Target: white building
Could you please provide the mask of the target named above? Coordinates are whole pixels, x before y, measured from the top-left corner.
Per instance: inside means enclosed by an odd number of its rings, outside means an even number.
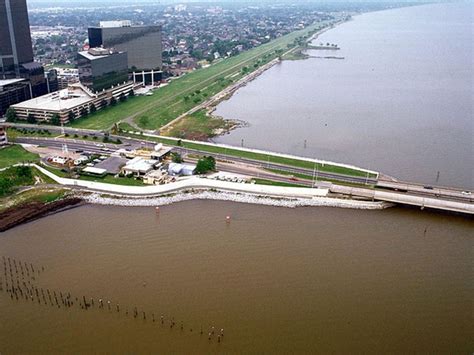
[[[172,176],[177,176],[181,175],[185,176],[189,176],[193,175],[195,168],[196,170],[196,165],[188,164],[170,163],[168,167],[168,174]]]
[[[155,169],[155,168],[159,163],[157,160],[145,159],[141,157],[136,157],[131,160],[122,168],[122,172],[127,175],[133,174],[138,177],[143,176]]]

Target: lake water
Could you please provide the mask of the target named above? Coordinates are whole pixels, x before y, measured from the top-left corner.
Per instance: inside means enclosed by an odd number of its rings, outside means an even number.
[[[337,43],[342,49],[338,51],[309,51],[312,56],[343,56],[345,60],[312,58],[301,61],[286,61],[274,67],[217,107],[216,114],[249,122],[249,127],[239,129],[217,139],[218,142],[240,145],[243,138],[245,146],[266,149],[353,164],[383,172],[401,179],[432,184],[474,188],[474,135],[473,26],[474,2],[418,6],[364,14],[323,34],[314,43]]]
[[[53,215],[0,233],[0,354],[31,353],[201,353],[271,354],[282,353],[471,353],[474,346],[472,339],[473,261],[473,219],[412,209],[393,208],[381,211],[365,211],[330,208],[303,208],[291,209],[212,201],[190,201],[160,208],[158,216],[153,208],[130,208],[86,206]],[[469,186],[471,112],[465,103],[472,93],[465,82],[472,79],[472,72],[461,70],[471,41],[459,46],[458,38],[432,43],[437,22],[443,28],[462,9],[460,4],[427,6],[364,15],[325,34],[322,40],[339,43],[344,60],[310,60],[284,63],[270,70],[220,106],[218,113],[249,120],[253,124],[222,139],[240,144],[241,135],[245,137],[245,144],[354,163],[409,179],[431,182],[440,169],[440,182]],[[444,61],[433,65],[434,57],[419,59],[417,51],[433,50],[434,43],[438,53],[453,55],[451,75],[446,74]],[[32,297],[12,297],[6,290],[6,280],[11,284],[11,278]],[[452,30],[465,39],[465,24],[452,24]],[[90,309],[81,308],[82,297],[95,300]],[[73,307],[65,307],[60,298],[70,293]],[[422,36],[427,43],[416,50],[412,49]],[[225,331],[220,343],[216,340],[221,328]],[[47,289],[60,300],[48,299]],[[104,299],[104,308],[99,308],[98,299]],[[227,215],[233,216],[229,225],[224,219]],[[13,264],[4,266],[2,256]],[[392,58],[404,58],[398,65]],[[388,90],[390,97],[379,94]]]
[[[250,354],[303,353],[470,353],[472,349],[472,302],[474,298],[472,269],[473,221],[464,218],[396,208],[383,211],[362,211],[328,208],[306,208],[290,209],[211,201],[194,201],[163,207],[157,217],[154,208],[130,208],[87,206],[71,210],[15,228],[0,235],[0,277],[5,288],[4,268],[1,256],[33,264],[35,270],[41,270],[34,280],[17,272],[20,281],[39,289],[39,303],[33,290],[34,300],[11,299],[8,293],[0,290],[0,352],[4,354],[25,353],[240,353]],[[41,297],[41,289],[65,295],[70,292],[75,303],[71,308],[58,307]],[[82,296],[95,299],[95,305],[85,311],[79,307]],[[224,337],[219,344],[215,333],[208,341],[208,333],[213,325],[217,334],[224,327]],[[98,308],[98,298],[104,299],[104,309]],[[225,215],[233,216],[230,225],[225,222]],[[135,306],[138,313],[137,319],[133,315]],[[177,324],[170,328],[172,317]],[[164,314],[164,325],[159,319]]]

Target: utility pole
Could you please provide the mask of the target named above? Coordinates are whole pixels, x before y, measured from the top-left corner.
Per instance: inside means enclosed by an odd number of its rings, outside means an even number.
[[[316,171],[316,167],[317,165],[315,161],[313,171],[312,187],[313,188],[314,188],[315,182]]]

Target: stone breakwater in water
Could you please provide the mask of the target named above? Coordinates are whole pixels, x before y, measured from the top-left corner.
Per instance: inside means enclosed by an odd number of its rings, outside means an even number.
[[[179,202],[194,200],[215,200],[271,206],[292,208],[301,207],[332,207],[373,210],[381,210],[393,206],[392,204],[381,202],[346,200],[334,198],[315,198],[311,199],[285,198],[275,198],[246,194],[212,191],[192,191],[168,196],[148,198],[124,198],[119,196],[109,195],[93,194],[81,196],[84,201],[92,204],[137,207],[163,206]]]

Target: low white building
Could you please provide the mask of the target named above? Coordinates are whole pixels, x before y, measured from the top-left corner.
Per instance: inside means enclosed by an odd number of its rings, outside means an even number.
[[[74,165],[80,165],[88,161],[90,159],[86,156],[79,156],[78,158],[74,160]]]
[[[193,175],[195,168],[196,170],[196,165],[188,164],[170,163],[168,167],[168,174],[172,176],[178,176],[180,175],[185,176],[189,176]]]
[[[90,113],[93,104],[96,110],[98,110],[109,104],[112,98],[118,101],[122,94],[127,95],[133,88],[133,83],[126,83],[98,93],[94,93],[80,83],[76,83],[70,85],[65,89],[28,100],[17,104],[11,105],[19,119],[27,120],[29,115],[33,116],[37,122],[49,122],[54,115],[58,115],[62,123],[69,123],[69,116],[71,112],[75,118],[81,117],[85,113]]]
[[[156,185],[166,182],[168,175],[166,171],[160,170],[153,170],[144,176],[143,181],[145,184]]]
[[[122,172],[126,175],[132,174],[138,177],[143,176],[155,169],[159,162],[156,160],[149,159],[145,159],[141,157],[136,157],[131,160],[122,168]]]

